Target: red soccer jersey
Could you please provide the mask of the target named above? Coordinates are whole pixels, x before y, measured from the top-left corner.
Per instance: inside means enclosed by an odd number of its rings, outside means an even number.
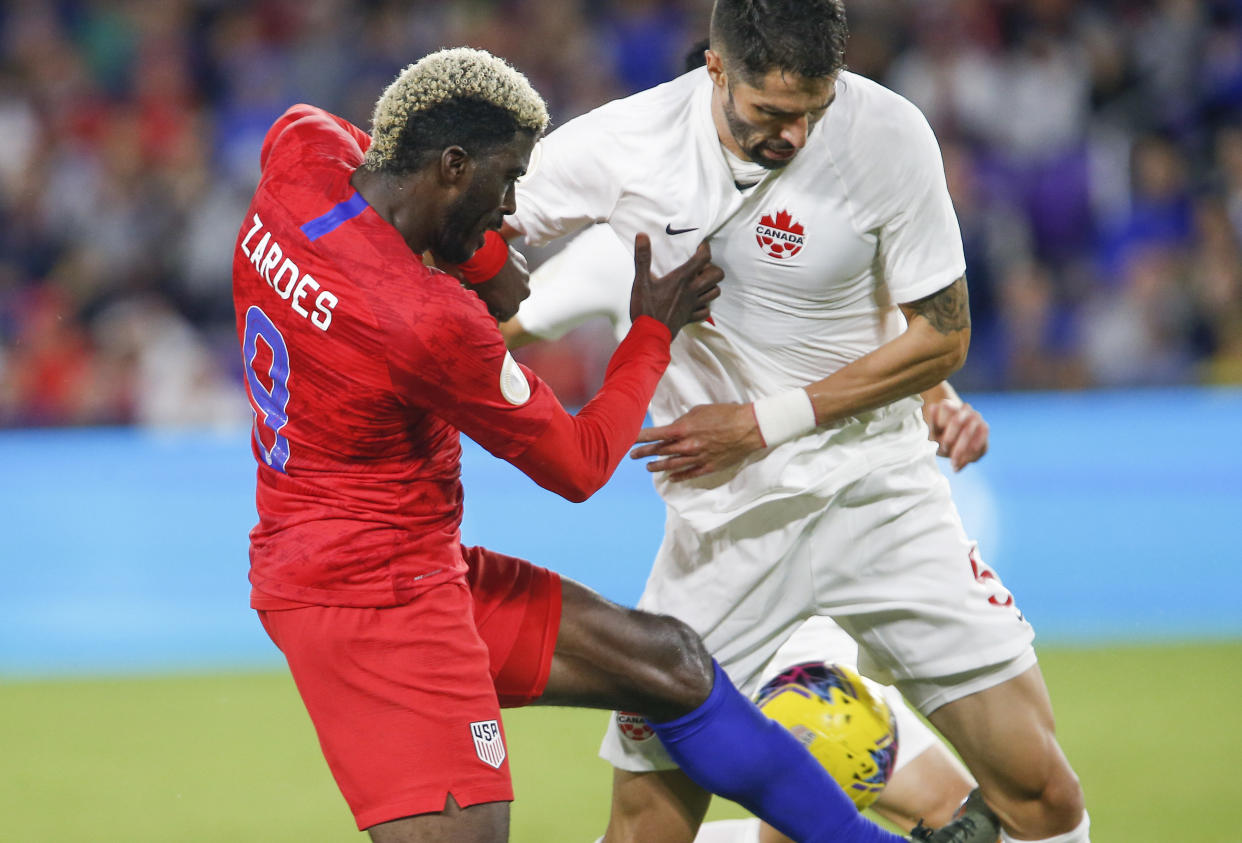
[[[652,319],[640,320],[626,352],[615,355],[604,390],[577,418],[568,416],[547,386],[508,355],[496,325],[480,299],[447,274],[425,267],[395,230],[349,184],[370,140],[363,131],[323,111],[303,105],[292,108],[269,130],[261,154],[262,177],[237,239],[233,270],[234,300],[249,397],[255,413],[253,448],[257,461],[258,523],[251,533],[251,581],[258,592],[284,600],[331,605],[382,606],[405,602],[420,590],[464,572],[459,531],[462,512],[459,430],[557,492],[579,498],[606,480],[636,433],[652,391],[667,362],[668,332]]]

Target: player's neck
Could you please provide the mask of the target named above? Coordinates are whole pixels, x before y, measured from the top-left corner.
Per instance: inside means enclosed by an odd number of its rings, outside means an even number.
[[[724,109],[723,95],[719,87],[714,87],[712,95],[711,112],[713,122],[720,144],[727,150],[743,161],[750,161],[749,157],[732,134]]]
[[[351,184],[380,217],[394,227],[415,254],[421,254],[429,248],[434,225],[425,202],[420,201],[421,191],[417,189],[418,175],[404,178],[395,178],[359,167],[351,178]]]

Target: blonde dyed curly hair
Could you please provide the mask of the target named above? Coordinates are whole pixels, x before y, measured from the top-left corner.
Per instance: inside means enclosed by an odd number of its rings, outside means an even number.
[[[424,153],[455,144],[473,152],[470,146],[505,142],[519,129],[541,135],[549,121],[546,105],[524,75],[503,60],[485,51],[465,47],[437,51],[406,67],[380,96],[372,116],[371,145],[364,160],[368,169],[404,172],[418,165]]]

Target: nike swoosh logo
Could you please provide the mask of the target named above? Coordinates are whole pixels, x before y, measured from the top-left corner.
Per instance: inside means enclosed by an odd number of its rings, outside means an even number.
[[[680,229],[674,229],[670,224],[666,224],[665,232],[669,235],[676,235],[691,232],[698,229],[695,227]]]

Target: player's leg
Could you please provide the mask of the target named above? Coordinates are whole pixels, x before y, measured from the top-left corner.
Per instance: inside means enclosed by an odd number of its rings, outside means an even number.
[[[672,618],[626,609],[569,580],[562,579],[562,606],[561,621],[547,687],[538,704],[598,708],[616,708],[640,712],[650,721],[667,721],[683,715],[705,703],[714,684],[714,663],[699,639],[686,625]]]
[[[912,829],[920,821],[936,827],[947,824],[977,784],[961,762],[908,704],[897,688],[891,685],[881,685],[867,680],[873,689],[883,696],[893,713],[897,725],[899,738],[898,753],[892,777],[871,808],[902,829]]]
[[[658,843],[695,840],[710,802],[710,794],[696,784],[679,768],[646,772],[635,772],[614,768],[612,795],[609,818],[604,840],[613,843],[624,841],[652,841]]]
[[[800,605],[772,593],[775,580],[787,580],[795,593],[810,593],[810,584],[782,574],[764,579],[764,566],[756,561],[780,553],[754,524],[743,526],[750,539],[739,540],[725,528],[705,538],[670,511],[662,546],[640,606],[661,614],[675,615],[696,629],[712,630],[723,653],[709,642],[708,647],[726,661],[732,678],[753,674],[751,685],[757,686],[762,669],[776,648],[799,624]],[[708,806],[709,798],[679,769],[642,718],[622,710],[611,719],[599,754],[615,768],[607,840],[611,843],[638,841],[657,843],[690,843]],[[720,564],[714,550],[728,547],[739,557],[731,568]],[[753,604],[731,599],[733,594],[746,595]],[[744,658],[728,648],[729,643],[736,643]]]
[[[522,561],[474,548],[466,550],[476,604],[476,623],[493,656],[492,670],[500,697],[508,704],[520,704],[524,694],[541,704],[640,710],[673,760],[699,786],[738,802],[798,840],[810,841],[846,839],[895,843],[900,839],[860,817],[848,797],[787,730],[765,717],[736,689],[687,625],[671,618],[623,608],[579,585]],[[549,634],[555,629],[554,646],[549,650]]]
[[[897,771],[871,808],[886,819],[903,829],[913,829],[919,821],[935,827],[946,825],[976,784],[965,767],[943,744],[937,740]]]
[[[1032,841],[1054,838],[1060,843],[1087,843],[1088,835],[1083,796],[1079,781],[1057,742],[1051,702],[1038,665],[1003,683],[950,702],[930,713],[930,719],[956,747],[976,777],[987,802],[1001,818],[1007,833],[1013,838]]]
[[[614,806],[605,840],[650,842],[691,839],[706,806],[704,788],[741,804],[791,839],[802,841],[901,841],[865,818],[823,768],[785,728],[763,716],[716,665],[709,695],[700,705],[668,722],[648,715],[650,727],[682,771],[631,773],[618,770],[614,782]],[[651,687],[634,696],[626,674],[645,675],[652,664],[697,664],[707,651],[699,638],[680,622],[614,606],[578,584],[564,581],[561,629],[547,692],[541,702],[642,709]],[[971,815],[967,826],[977,832],[956,836],[948,826],[927,840],[961,843],[992,843],[997,829],[986,809]],[[617,636],[640,647],[635,668],[624,655],[618,660]],[[701,653],[689,658],[660,650],[670,644]],[[678,698],[662,701],[664,711],[683,704]],[[609,689],[604,696],[595,697],[601,685]],[[692,673],[673,684],[696,680]]]
[[[900,839],[861,817],[845,793],[787,730],[767,718],[736,689],[689,627],[671,618],[622,608],[571,581],[563,581],[562,623],[547,689],[540,703],[633,710],[643,713],[662,745],[686,776],[701,787],[740,803],[793,838],[807,841],[844,839],[895,843]],[[643,788],[645,797],[664,797],[668,807],[685,812],[685,827],[697,826],[695,791],[670,774],[642,773],[642,778],[658,777],[654,787],[632,780],[620,782]],[[607,841],[630,840],[648,843],[668,838],[669,828],[655,829],[655,835],[628,837],[611,821]]]
[[[1051,709],[1031,645],[1033,633],[1011,595],[965,535],[950,496],[947,482],[930,457],[869,475],[849,490],[851,519],[835,536],[857,548],[858,569],[847,579],[838,579],[823,594],[828,609],[860,645],[860,664],[870,675],[888,675],[917,709],[925,713],[956,748],[1010,835],[1031,840],[1057,839],[1059,843],[1087,843],[1081,789],[1054,736]],[[1059,838],[1082,825],[1079,837]]]
[[[372,826],[367,831],[373,843],[467,843],[494,843],[508,840],[509,802],[494,802],[460,808],[450,794],[443,812],[404,818]]]
[[[492,673],[503,706],[586,703],[608,706],[604,701],[616,693],[616,678],[593,688],[566,688],[580,671],[576,668],[595,659],[611,660],[649,645],[649,635],[628,639],[622,637],[633,629],[627,624],[611,625],[609,620],[626,612],[572,583],[568,586],[570,603],[580,603],[582,608],[563,612],[566,587],[558,576],[521,560],[472,547],[464,549],[476,608],[476,623],[493,656]],[[649,784],[655,787],[648,801],[641,792],[644,780],[615,791],[628,806],[647,805],[651,812],[618,811],[614,802],[613,815],[635,819],[633,832],[617,839],[660,841],[662,833],[672,834],[671,840],[691,840],[711,797],[676,767],[651,777]],[[682,707],[699,703],[711,692],[706,667],[702,661],[688,665],[680,681],[674,681],[665,693],[691,690]],[[574,652],[572,643],[596,638],[572,627],[591,618],[607,629],[616,637],[599,652]],[[626,717],[632,734],[641,742],[659,744],[655,734],[642,716],[636,714]],[[656,675],[654,682],[663,683],[664,675]],[[525,595],[525,602],[514,599],[514,595]]]
[[[501,843],[507,839],[509,801],[513,798],[499,708],[489,671],[488,650],[471,623],[471,597],[464,581],[438,584],[405,605],[380,609],[316,606],[260,613],[264,626],[284,655],[319,738],[324,757],[361,830],[370,830],[372,839],[384,843],[450,840],[474,843]]]

